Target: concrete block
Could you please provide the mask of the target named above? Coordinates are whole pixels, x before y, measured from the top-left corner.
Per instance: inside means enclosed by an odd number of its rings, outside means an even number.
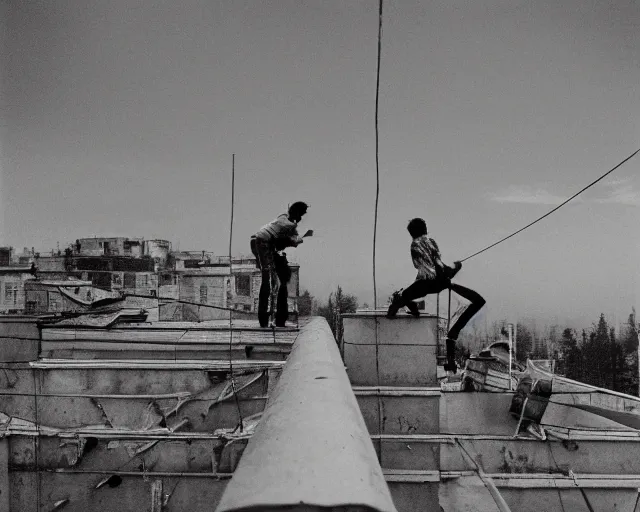
[[[378,363],[380,375],[380,385],[387,386],[432,386],[437,385],[436,345],[381,345],[378,349]]]
[[[376,347],[373,345],[356,345],[344,344],[344,362],[347,368],[347,374],[352,385],[356,386],[377,385],[376,364]]]
[[[355,386],[437,386],[436,346],[384,345],[378,345],[378,362],[376,366],[376,345],[344,345],[344,359],[350,381]]]
[[[39,340],[23,339],[12,339],[2,339],[0,343],[0,361],[5,363],[10,362],[25,362],[37,360],[39,351]]]
[[[423,316],[417,319],[405,314],[400,314],[394,319],[387,319],[382,313],[365,312],[343,315],[344,331],[344,344],[375,344],[376,323],[378,327],[378,343],[396,345],[437,345],[437,318],[433,316]]]

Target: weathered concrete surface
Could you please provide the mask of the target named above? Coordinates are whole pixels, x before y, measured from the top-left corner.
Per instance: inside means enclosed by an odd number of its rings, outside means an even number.
[[[387,319],[382,315],[375,315],[364,313],[345,315],[344,322],[344,337],[343,352],[348,375],[353,385],[388,386],[437,386],[437,369],[436,318],[427,316],[416,319],[412,317],[401,316],[393,320]],[[377,348],[376,345],[376,328],[377,330]]]
[[[440,506],[444,512],[499,512],[499,509],[489,491],[478,475],[469,475],[445,480],[440,484],[439,491]],[[520,507],[512,510],[521,511]]]
[[[96,488],[99,484],[112,475],[112,473],[100,472],[34,473],[36,472],[11,472],[11,491],[10,508],[2,509],[3,512],[47,512],[53,510],[56,503],[68,500],[59,510],[66,512],[102,511],[137,512],[153,510],[151,506],[154,483],[161,479],[165,504],[162,508],[162,512],[210,512],[212,508],[220,499],[228,480],[202,475],[177,474],[173,475],[150,472],[120,472],[116,474],[123,480],[114,487],[106,484]],[[35,489],[39,482],[40,488],[40,510],[37,505],[38,498]]]
[[[31,361],[37,359],[39,347],[40,333],[37,326],[35,317],[21,316],[16,316],[12,315],[8,316],[0,315],[0,362],[8,362]]]
[[[439,470],[440,466],[440,440],[425,439],[426,436],[410,435],[411,436],[397,435],[384,435],[382,436],[374,436],[374,442],[379,448],[381,466],[386,469],[413,470]]]
[[[519,420],[510,414],[509,410],[513,393],[467,393],[455,392],[442,394],[440,406],[440,432],[448,434],[514,435]]]
[[[396,512],[361,413],[347,377],[338,349],[325,319],[315,318],[301,330],[256,432],[249,442],[237,469],[217,508],[218,512],[244,510],[296,508],[304,511],[318,507],[330,507],[343,510],[355,507],[362,507],[384,512]]]
[[[439,432],[439,415],[440,393],[438,388],[428,388],[353,387],[361,411],[370,434],[433,434]]]
[[[484,468],[487,473],[525,474],[532,473],[567,472],[570,468],[574,472],[617,475],[640,474],[640,459],[637,455],[640,449],[640,438],[624,441],[612,441],[608,440],[592,441],[587,440],[564,442],[557,440],[540,441],[535,439],[487,438],[458,438],[459,442],[471,452],[481,454]],[[441,471],[474,470],[458,445],[442,443],[441,448]]]
[[[503,487],[497,482],[500,492],[512,511],[523,512],[557,511],[586,512],[594,511],[599,512],[637,512],[638,489],[583,489],[584,496],[579,488],[538,488],[528,489]],[[589,502],[588,506],[585,496]]]
[[[41,470],[75,469],[97,471],[136,471],[142,466],[148,471],[203,473],[227,472],[219,466],[223,461],[224,439],[173,439],[169,440],[146,438],[141,436],[137,439],[121,439],[41,437],[38,453],[38,465]],[[26,436],[10,436],[8,440],[10,450],[9,464],[13,471],[24,470],[34,471],[36,465],[34,437]],[[230,463],[224,460],[224,465],[228,470]]]
[[[164,422],[169,427],[185,418],[189,420],[188,431],[211,432],[217,429],[237,426],[239,419],[230,381],[228,361],[205,363],[167,361],[153,365],[135,361],[75,361],[67,365],[59,362],[35,362],[36,369],[21,365],[6,365],[0,373],[0,413],[33,422],[37,418],[41,426],[71,429],[87,425],[104,425],[116,428],[147,429]],[[268,391],[274,384],[284,362],[235,361],[234,366],[236,387],[243,418],[261,412],[264,408]],[[32,397],[37,383],[37,399]]]
[[[344,327],[344,343],[354,344],[375,345],[375,332],[376,322],[378,326],[378,343],[386,345],[436,345],[437,341],[436,335],[437,321],[436,316],[422,316],[418,319],[409,315],[399,314],[395,319],[387,319],[384,313],[360,312],[343,315]]]
[[[389,486],[394,503],[397,508],[398,512],[439,512],[438,501],[438,483],[412,482],[397,482],[389,482]]]

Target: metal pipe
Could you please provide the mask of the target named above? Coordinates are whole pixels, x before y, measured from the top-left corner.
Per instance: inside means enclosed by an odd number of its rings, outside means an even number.
[[[250,440],[231,481],[225,491],[216,512],[229,512],[268,509],[273,511],[295,508],[300,511],[329,507],[339,511],[354,507],[382,512],[396,512],[370,437],[348,378],[336,343],[326,320],[317,317],[302,328],[254,435]]]

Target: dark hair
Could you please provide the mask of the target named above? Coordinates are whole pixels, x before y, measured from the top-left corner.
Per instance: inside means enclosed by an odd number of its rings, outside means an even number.
[[[298,218],[307,213],[308,206],[305,202],[298,201],[293,203],[293,204],[289,206],[288,211],[289,215],[293,216]]]
[[[407,229],[412,237],[415,238],[427,234],[427,229],[426,222],[421,218],[414,218],[408,223]]]

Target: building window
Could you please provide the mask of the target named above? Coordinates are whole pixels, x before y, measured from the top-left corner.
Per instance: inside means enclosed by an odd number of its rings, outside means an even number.
[[[9,304],[16,305],[17,303],[18,287],[18,283],[5,283],[5,291],[4,300],[5,304]]]
[[[130,289],[135,289],[136,280],[136,276],[135,273],[125,273],[124,276],[124,287]]]
[[[236,285],[236,294],[240,296],[251,296],[251,275],[236,275],[235,281]]]
[[[60,310],[60,302],[58,297],[57,294],[51,293],[50,292],[48,297],[49,301],[49,311],[56,311]]]
[[[200,303],[207,303],[207,288],[206,284],[202,283],[200,287]]]

